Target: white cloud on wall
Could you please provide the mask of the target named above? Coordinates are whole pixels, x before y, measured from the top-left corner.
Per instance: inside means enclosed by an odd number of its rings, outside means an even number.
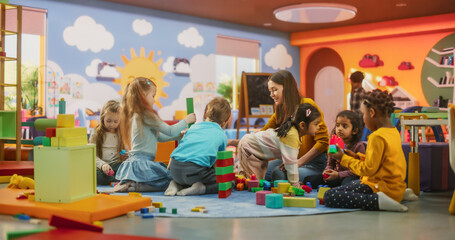
[[[158,111],[159,116],[163,119],[169,120],[174,118],[175,112],[175,111],[180,110],[186,111],[186,98],[192,97],[194,96],[193,89],[193,85],[191,82],[184,86],[184,87],[180,93],[178,98],[172,102],[172,104],[164,107],[159,110]]]
[[[96,53],[102,50],[108,50],[112,48],[114,44],[114,37],[110,32],[106,30],[104,26],[95,22],[91,17],[87,16],[81,16],[76,19],[73,26],[70,26],[64,29],[63,35],[64,41],[70,46],[75,46],[81,51],[85,51],[89,50]]]
[[[265,64],[270,67],[271,67],[275,70],[283,70],[292,66],[293,60],[291,56],[289,55],[285,46],[281,44],[277,44],[277,45],[269,50],[265,55]]]
[[[86,67],[85,72],[87,76],[92,77],[96,77],[98,74],[98,64],[103,62],[99,59],[94,59],[89,66]]]
[[[111,78],[119,78],[120,76],[120,75],[114,66],[105,65],[101,70],[99,74],[100,77]]]
[[[175,58],[176,57],[171,56],[170,57],[169,56],[165,62],[164,62],[162,66],[162,70],[166,72],[173,72],[174,70],[174,64],[173,66]]]
[[[178,42],[188,48],[190,47],[193,48],[199,47],[203,45],[204,41],[203,37],[201,36],[196,28],[192,27],[191,27],[181,32],[178,36]]]
[[[141,36],[144,36],[151,33],[153,29],[153,28],[152,24],[144,19],[137,19],[133,21],[132,26],[132,27],[134,31],[135,32]]]

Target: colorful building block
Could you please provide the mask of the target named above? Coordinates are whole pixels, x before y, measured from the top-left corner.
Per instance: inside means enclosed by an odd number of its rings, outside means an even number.
[[[75,124],[75,119],[74,114],[58,114],[57,117],[57,128],[74,128]]]
[[[172,208],[172,214],[177,214],[177,208]]]
[[[226,198],[231,195],[231,188],[225,191],[219,191],[218,193],[218,197],[221,198]]]
[[[236,186],[236,190],[239,191],[243,191],[244,189],[244,183],[238,183]]]
[[[265,206],[268,208],[282,208],[283,206],[283,196],[282,194],[270,193],[272,194],[267,194],[266,197]]]
[[[55,215],[52,215],[50,219],[49,220],[49,225],[58,228],[74,229],[90,231],[97,232],[102,232],[104,228],[95,225],[67,218]]]
[[[12,231],[6,232],[6,238],[7,240],[12,239],[16,239],[24,237],[30,235],[47,231],[51,230],[48,228],[41,228],[39,229],[24,230]]]
[[[252,189],[251,187],[251,192],[255,193],[256,192],[261,191],[264,189],[260,187],[253,187]]]
[[[326,192],[327,191],[331,189],[332,188],[326,187],[319,187],[317,198],[318,199],[323,199]]]
[[[265,205],[265,199],[267,194],[271,194],[272,193],[271,191],[267,191],[263,190],[264,191],[260,191],[256,192],[256,204],[259,205]]]
[[[231,151],[218,151],[217,154],[217,159],[221,159],[219,160],[224,159],[233,158],[233,152]]]
[[[95,145],[84,145],[86,146],[66,147],[50,147],[34,146],[34,156],[35,200],[41,202],[45,202],[66,203],[90,197],[96,195]]]
[[[56,128],[46,128],[46,136],[47,138],[56,137]]]
[[[228,174],[233,173],[234,169],[234,166],[232,165],[225,167],[216,167],[215,170],[215,174],[218,175],[224,175]]]
[[[55,137],[72,137],[83,136],[87,137],[87,128],[85,127],[74,127],[72,128],[56,128],[55,131]],[[46,130],[47,132],[47,129]]]
[[[216,176],[216,180],[219,184],[221,182],[234,181],[235,179],[235,173],[231,173],[223,175],[218,175]]]
[[[259,187],[259,180],[252,180],[248,181],[248,191],[252,192],[251,191],[252,188],[256,188]]]
[[[221,191],[225,191],[231,188],[232,188],[232,181],[227,181],[229,182],[219,183],[218,184],[218,190]]]
[[[51,146],[51,138],[47,137],[43,137],[42,140],[42,145],[45,146]]]
[[[160,213],[166,213],[166,208],[164,207],[160,207],[159,210]]]
[[[278,187],[278,183],[288,183],[288,181],[286,180],[275,180],[273,183],[273,187]]]
[[[288,191],[290,187],[291,186],[289,182],[280,182],[280,184],[279,182],[277,186],[278,190],[278,193],[288,193]]]
[[[144,219],[150,218],[154,218],[154,215],[153,215],[149,213],[147,214],[143,214],[142,217]]]
[[[215,163],[215,167],[223,167],[232,166],[234,162],[233,158],[230,158],[226,159],[217,159]]]
[[[296,207],[311,208],[315,208],[316,206],[316,198],[295,197],[294,197],[287,197],[283,199],[283,203],[284,207]]]
[[[153,202],[151,203],[153,207],[154,206],[156,208],[160,208],[164,205],[163,204],[162,202]]]

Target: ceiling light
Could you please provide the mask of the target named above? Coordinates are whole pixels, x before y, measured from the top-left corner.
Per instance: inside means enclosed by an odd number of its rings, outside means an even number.
[[[323,3],[311,3],[307,4],[300,4],[287,6],[279,8],[274,11],[275,17],[281,21],[299,23],[323,23],[344,21],[355,17],[357,10],[355,7],[348,5],[341,4]]]
[[[264,23],[263,25],[268,27],[269,26],[273,25],[270,23]]]
[[[397,2],[396,7],[405,7],[408,5],[405,3],[398,3]]]

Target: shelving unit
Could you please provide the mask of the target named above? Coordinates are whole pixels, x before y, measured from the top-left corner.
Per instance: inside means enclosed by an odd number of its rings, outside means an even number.
[[[22,28],[22,6],[0,3],[0,37],[2,52],[5,51],[5,44],[6,36],[11,35],[16,35],[16,42],[17,46],[16,53],[16,57],[8,57],[12,55],[7,52],[5,56],[0,56],[0,130],[0,161],[4,161],[4,148],[5,140],[9,140],[11,139],[15,140],[16,146],[16,160],[20,162],[21,156],[21,50]],[[16,111],[4,111],[5,101],[5,92],[6,88],[16,88]],[[16,84],[6,83],[6,79],[5,62],[9,61],[16,63]],[[6,14],[12,11],[16,11],[17,20],[16,21],[16,31],[11,31],[10,29],[6,29]]]
[[[449,83],[443,84],[445,83],[440,83],[432,77],[427,77],[427,80],[435,86],[439,88],[444,88],[453,87],[453,97],[452,102],[455,102],[455,82],[450,83],[450,79],[448,79]],[[455,74],[455,65],[441,64],[433,59],[427,56],[426,60],[435,66],[439,68],[446,68],[450,70],[452,70],[451,73],[451,77],[453,78]],[[435,49],[431,49],[431,51],[437,54],[442,57],[447,56],[454,56],[455,52],[455,48],[449,51],[439,51]]]

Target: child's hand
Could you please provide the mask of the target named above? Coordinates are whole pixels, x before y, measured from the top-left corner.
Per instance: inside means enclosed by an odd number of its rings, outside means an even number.
[[[185,118],[184,120],[188,123],[186,124],[190,124],[196,122],[196,115],[193,113],[189,114],[185,117]]]
[[[180,132],[181,138],[183,138],[187,130],[184,130]]]
[[[337,159],[335,160],[340,161],[343,155],[344,155],[343,150],[337,145],[339,144],[336,144],[337,150],[337,152],[335,153],[328,153],[328,155],[332,158]]]
[[[104,174],[109,175],[109,172],[112,171],[113,171],[110,165],[106,163],[104,165],[103,163],[101,170],[102,170]]]
[[[326,170],[322,173],[328,175],[328,177],[323,180],[325,181],[330,181],[335,180],[339,178],[339,173],[337,171],[331,170]]]
[[[282,171],[286,171],[284,164],[283,162],[278,168]]]
[[[347,149],[344,150],[347,155],[354,158],[359,159],[360,159],[358,155],[352,151]]]
[[[240,140],[238,139],[229,139],[228,142],[227,146],[228,145],[229,146],[233,146],[237,147]]]

